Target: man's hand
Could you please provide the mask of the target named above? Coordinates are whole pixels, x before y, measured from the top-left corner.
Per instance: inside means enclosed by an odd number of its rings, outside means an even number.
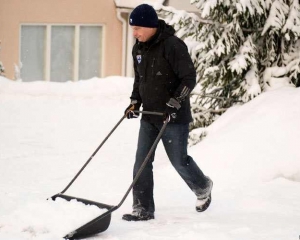
[[[135,100],[132,100],[131,103],[126,109],[124,113],[128,119],[134,118],[138,118],[139,117],[139,113],[135,113],[134,111],[138,111],[141,105],[141,103],[139,103]]]
[[[180,103],[176,100],[176,99],[172,98],[169,100],[170,101],[166,103],[167,107],[165,113],[166,117],[171,117],[169,118],[175,119],[177,117],[177,113],[178,111],[181,107]]]

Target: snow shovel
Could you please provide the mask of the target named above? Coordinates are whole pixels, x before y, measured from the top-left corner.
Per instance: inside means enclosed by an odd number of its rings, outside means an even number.
[[[96,154],[110,136],[114,131],[126,117],[126,115],[124,115],[115,126],[94,152],[84,165],[67,186],[63,191],[51,197],[52,201],[59,197],[69,201],[74,199],[87,205],[94,205],[102,209],[107,209],[104,213],[92,220],[73,231],[70,232],[63,238],[68,239],[81,239],[86,238],[91,236],[105,231],[109,226],[111,219],[111,213],[116,210],[122,205],[125,200],[141,174],[157,145],[170,119],[168,117],[165,121],[159,133],[146,157],[144,161],[132,182],[119,204],[114,206],[93,201],[64,194],[67,190],[73,183]],[[163,116],[163,113],[144,111],[133,111],[137,113],[157,115]]]

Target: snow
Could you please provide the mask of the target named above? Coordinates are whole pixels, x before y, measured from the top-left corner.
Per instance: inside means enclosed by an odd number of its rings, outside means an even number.
[[[217,5],[217,0],[213,0],[206,2],[204,5],[203,10],[201,14],[201,15],[203,18],[207,17],[210,13],[211,9],[215,8]]]
[[[0,231],[4,233],[5,239],[9,239],[11,233],[15,233],[14,239],[16,236],[20,239],[39,239],[43,240],[48,239],[58,239],[67,233],[73,231],[75,227],[81,226],[105,212],[105,209],[99,209],[98,207],[91,205],[85,205],[75,200],[67,201],[61,198],[58,198],[54,201],[37,201],[29,204],[16,210],[5,219],[5,224]]]
[[[113,213],[110,226],[106,231],[89,239],[127,240],[196,239],[222,240],[233,239],[253,240],[264,239],[298,239],[300,232],[299,226],[300,218],[300,153],[298,146],[300,135],[300,88],[283,87],[263,93],[245,105],[232,107],[209,127],[205,131],[207,136],[198,144],[189,148],[189,152],[204,172],[212,178],[214,182],[211,207],[204,213],[197,213],[194,209],[196,198],[180,178],[169,162],[161,144],[159,144],[154,165],[156,212],[156,219],[146,222],[126,222],[121,220],[122,215],[131,211],[132,198],[131,194],[119,209]],[[134,79],[115,76],[107,78],[62,83],[52,82],[12,82],[0,76],[0,150],[0,240],[40,239],[47,240],[60,239],[68,232],[80,226],[98,215],[100,211],[76,202],[52,201],[47,199],[62,190],[71,180],[110,131],[121,118],[128,103]],[[129,120],[125,119],[104,145],[79,177],[68,190],[66,194],[117,206],[130,184],[139,127],[139,120]]]
[[[248,37],[247,39],[241,47],[240,45],[239,51],[229,63],[229,69],[230,67],[231,71],[235,71],[239,74],[241,74],[248,66],[248,62],[251,62],[252,64],[256,64],[256,60],[253,56],[255,53],[254,45],[251,37]]]
[[[288,17],[284,26],[282,30],[282,32],[287,32],[287,30],[291,30],[293,32],[298,36],[300,35],[300,13],[299,15],[300,9],[300,3],[296,1],[292,1],[292,5],[291,5]],[[290,40],[290,38],[288,34],[286,34],[287,41],[288,40]]]
[[[286,67],[269,67],[264,71],[263,78],[263,79],[265,86],[266,89],[270,89],[280,88],[283,86],[289,86],[291,85],[290,80],[288,77],[282,77],[280,76],[284,76],[287,72],[288,71]]]
[[[243,101],[247,103],[248,99],[252,99],[256,96],[261,93],[261,88],[259,84],[259,79],[257,75],[258,70],[256,65],[252,65],[252,66],[245,76],[246,81],[246,85],[245,87],[246,91],[243,97]]]
[[[262,33],[263,36],[268,30],[268,29],[272,27],[278,30],[279,30],[285,25],[286,17],[289,11],[289,6],[283,2],[281,1],[274,1],[274,2],[271,7],[269,16],[268,17],[263,30]]]

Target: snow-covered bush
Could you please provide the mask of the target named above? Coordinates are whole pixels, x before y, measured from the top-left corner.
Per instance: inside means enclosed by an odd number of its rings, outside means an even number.
[[[1,61],[0,62],[0,76],[4,76],[4,67]]]
[[[185,41],[188,47],[197,71],[197,86],[191,98],[194,121],[194,128],[206,126],[213,122],[217,117],[232,105],[241,102],[247,102],[262,92],[274,87],[297,84],[297,78],[300,73],[300,9],[298,0],[191,0],[191,4],[195,5],[200,11],[196,14],[177,10],[171,7],[155,6],[156,10],[165,21],[174,27],[177,32],[176,35]]]
[[[4,76],[4,71],[5,69],[2,62],[0,60],[0,76]],[[0,43],[0,53],[1,51],[1,41]]]

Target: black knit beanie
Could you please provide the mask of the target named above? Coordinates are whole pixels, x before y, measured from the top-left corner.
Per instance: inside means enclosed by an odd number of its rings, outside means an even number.
[[[142,4],[138,6],[131,12],[129,20],[129,24],[132,26],[138,26],[152,28],[157,28],[158,26],[158,17],[153,7],[147,4]]]

